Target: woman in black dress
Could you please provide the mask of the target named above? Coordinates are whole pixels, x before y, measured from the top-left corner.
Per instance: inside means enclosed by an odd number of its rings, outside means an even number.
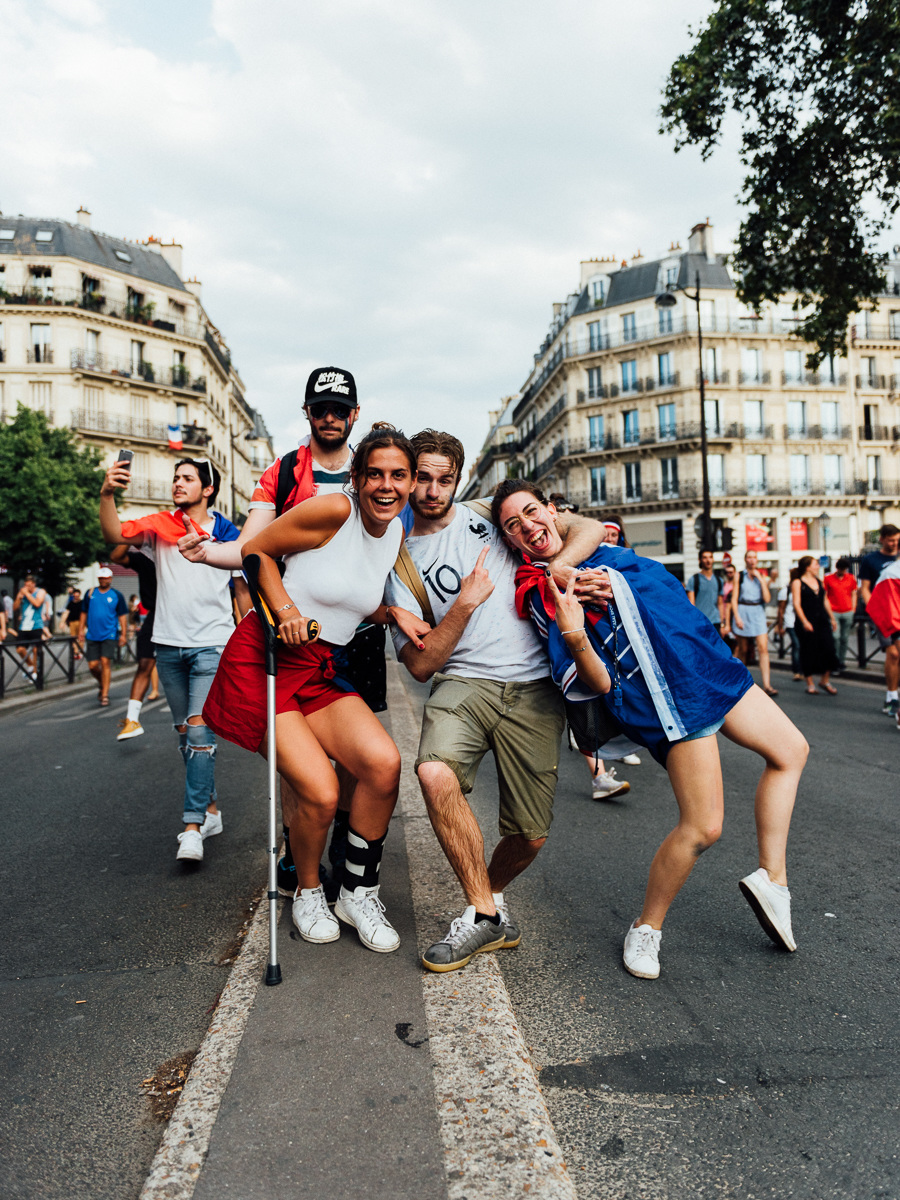
[[[817,695],[812,675],[821,674],[819,687],[829,695],[837,695],[837,689],[829,682],[831,671],[838,668],[833,635],[837,625],[832,609],[818,575],[818,562],[811,556],[805,556],[800,559],[791,584],[791,592],[796,618],[795,629],[799,639],[801,671],[807,682],[806,694]]]

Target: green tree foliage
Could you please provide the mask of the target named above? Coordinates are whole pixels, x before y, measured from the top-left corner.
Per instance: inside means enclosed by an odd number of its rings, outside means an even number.
[[[735,264],[741,279],[738,295],[753,307],[796,291],[803,314],[797,333],[817,347],[808,360],[815,367],[824,355],[845,351],[848,316],[883,291],[883,256],[874,249],[900,202],[900,4],[897,0],[720,0],[704,25],[692,34],[693,48],[674,63],[664,93],[662,132],[676,132],[676,149],[689,144],[700,146],[704,159],[713,152],[729,110],[741,120],[741,159],[747,170],[741,197],[748,213],[740,228]]]
[[[0,561],[17,580],[32,572],[54,596],[65,591],[68,573],[88,565],[106,552],[99,525],[99,493],[104,474],[100,464],[100,453],[93,447],[80,447],[69,430],[50,428],[44,415],[20,406],[12,424],[0,425]]]

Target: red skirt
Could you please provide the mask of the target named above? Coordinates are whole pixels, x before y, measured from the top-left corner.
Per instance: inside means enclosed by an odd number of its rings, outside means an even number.
[[[203,710],[203,721],[218,735],[253,752],[257,752],[265,739],[267,730],[267,696],[263,634],[256,613],[251,611],[240,623],[226,645]],[[318,641],[299,647],[277,647],[276,714],[294,711],[309,715],[345,696],[358,694],[348,684],[336,677],[332,646]]]

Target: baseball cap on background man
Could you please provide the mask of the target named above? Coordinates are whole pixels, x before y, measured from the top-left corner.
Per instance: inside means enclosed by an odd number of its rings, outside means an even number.
[[[358,407],[357,391],[354,377],[350,372],[334,367],[322,367],[312,371],[307,379],[304,404],[307,406],[325,400],[340,404],[351,410]]]
[[[110,568],[106,567],[100,567],[98,571],[98,578],[109,578],[113,577],[113,572]]]

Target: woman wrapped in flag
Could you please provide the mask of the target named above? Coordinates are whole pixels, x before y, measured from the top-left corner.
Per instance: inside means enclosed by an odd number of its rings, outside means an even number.
[[[334,653],[350,641],[360,623],[377,613],[404,535],[400,518],[416,476],[416,454],[407,438],[391,426],[377,425],[358,444],[350,467],[353,492],[316,496],[286,512],[244,545],[243,556],[259,555],[259,590],[274,617],[280,639],[276,685],[277,770],[290,783],[300,802],[290,822],[289,838],[298,877],[291,915],[302,938],[313,943],[330,943],[341,936],[337,917],[356,928],[363,945],[381,954],[398,949],[399,937],[387,919],[379,895],[379,875],[384,841],[399,791],[400,759],[397,748],[367,704],[337,672]],[[252,751],[266,753],[267,714],[263,632],[256,613],[250,611],[230,638],[202,713],[214,732]],[[327,833],[337,809],[339,786],[330,758],[344,766],[358,782],[353,793],[343,883],[332,915],[318,873]],[[321,637],[310,642],[306,628],[309,617],[320,623]],[[275,560],[284,557],[283,579]]]
[[[679,822],[660,846],[652,862],[642,910],[625,936],[624,964],[634,976],[657,978],[661,929],[667,910],[687,879],[698,856],[719,838],[723,817],[723,784],[715,732],[761,755],[766,764],[754,800],[760,867],[739,884],[765,931],[778,946],[795,951],[786,874],[786,847],[794,799],[809,749],[804,738],[774,702],[755,684],[745,666],[732,657],[712,625],[688,602],[682,586],[663,566],[624,547],[604,544],[577,569],[608,575],[610,599],[602,612],[599,605],[583,608],[576,595],[576,575],[561,593],[547,566],[563,545],[555,525],[555,511],[535,486],[520,479],[500,483],[493,498],[493,517],[509,543],[527,559],[517,574],[517,605],[520,617],[531,619],[547,645],[553,678],[565,695],[572,726],[582,751],[600,751],[603,742],[622,735],[647,748],[668,773],[679,808]]]

